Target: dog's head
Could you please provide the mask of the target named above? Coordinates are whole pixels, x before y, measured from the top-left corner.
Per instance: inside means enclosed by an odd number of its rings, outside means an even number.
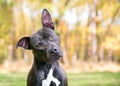
[[[63,56],[63,54],[62,50],[60,46],[60,42],[59,37],[55,34],[54,29],[54,25],[52,21],[51,17],[49,13],[45,8],[42,13],[42,26],[43,26],[41,30],[39,30],[35,33],[29,37],[24,37],[19,40],[17,44],[17,47],[23,47],[25,49],[32,50],[35,57],[35,58],[39,60],[39,62],[47,62],[52,63],[59,59],[59,58]]]

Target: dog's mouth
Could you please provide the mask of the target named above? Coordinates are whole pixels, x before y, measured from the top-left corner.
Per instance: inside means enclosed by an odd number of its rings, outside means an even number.
[[[63,56],[60,54],[53,53],[48,55],[52,56],[50,57],[54,57],[59,58]]]
[[[49,63],[53,63],[59,60],[61,58],[58,56],[53,56],[51,57],[52,56],[48,57],[48,61]]]
[[[47,57],[50,62],[53,62],[57,61],[63,56],[62,53],[53,53],[52,51],[52,54],[49,50],[48,55]]]

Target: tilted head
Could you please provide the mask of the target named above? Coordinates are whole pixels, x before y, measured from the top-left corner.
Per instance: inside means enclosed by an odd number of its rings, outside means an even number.
[[[35,33],[29,37],[24,37],[19,40],[17,44],[17,47],[23,47],[25,49],[32,50],[35,58],[37,60],[40,62],[48,63],[52,63],[56,61],[61,57],[63,56],[63,54],[62,50],[60,46],[60,41],[57,35],[55,34],[54,29],[54,25],[52,21],[51,17],[49,13],[45,8],[42,13],[42,26],[43,26],[41,30],[39,30]]]

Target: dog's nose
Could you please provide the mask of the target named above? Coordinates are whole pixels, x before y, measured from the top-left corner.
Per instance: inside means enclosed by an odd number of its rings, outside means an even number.
[[[58,53],[58,49],[56,48],[52,48],[54,49],[50,49],[50,53],[53,54],[57,54]]]

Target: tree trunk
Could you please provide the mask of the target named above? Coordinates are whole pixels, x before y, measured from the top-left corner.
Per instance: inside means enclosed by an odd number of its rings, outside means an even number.
[[[101,44],[100,46],[100,49],[98,53],[99,53],[99,58],[100,62],[103,62],[104,60],[104,48]]]
[[[89,36],[87,29],[86,27],[86,39],[85,37],[86,42],[85,47],[85,51],[84,60],[87,61],[88,61],[89,53],[88,55],[89,51],[88,49],[89,45],[88,35]]]
[[[17,60],[16,53],[16,39],[15,28],[12,28],[11,34],[12,44],[12,50],[11,55],[13,56],[11,56],[13,61]]]
[[[96,25],[94,21],[93,25],[94,23],[94,26],[91,31],[92,31],[92,55],[94,62],[97,62],[97,43],[96,30]]]
[[[96,30],[98,26],[96,19],[97,15],[98,17],[97,13],[98,9],[97,10],[96,3],[98,3],[93,0],[93,4],[89,6],[91,7],[90,10],[88,22],[88,28],[89,26],[92,34],[91,36],[92,36],[91,44],[92,42],[92,48],[91,53],[92,51],[91,56],[93,58],[94,62],[95,62],[99,61],[97,59],[97,37]],[[86,52],[89,52],[87,50],[86,48]]]
[[[108,52],[108,58],[110,62],[113,62],[114,58],[113,56],[113,52],[114,51],[110,50]]]

